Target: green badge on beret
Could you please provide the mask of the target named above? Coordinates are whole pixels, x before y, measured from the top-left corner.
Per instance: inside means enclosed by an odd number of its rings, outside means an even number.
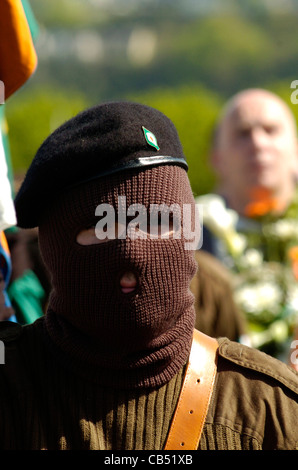
[[[143,126],[142,127],[144,134],[146,140],[148,144],[152,146],[158,150],[160,149],[158,145],[157,140],[154,134]]]

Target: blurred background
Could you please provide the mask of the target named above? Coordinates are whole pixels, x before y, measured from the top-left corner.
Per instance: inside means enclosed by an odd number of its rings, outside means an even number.
[[[298,78],[298,0],[59,0],[43,1],[37,0],[25,0],[24,4],[39,60],[37,71],[5,104],[12,168],[17,180],[22,178],[37,149],[47,135],[63,122],[88,106],[101,102],[120,99],[130,99],[156,107],[168,115],[176,125],[190,166],[189,175],[195,196],[211,191],[214,183],[214,175],[208,163],[208,151],[214,122],[224,101],[237,91],[247,87],[263,87],[278,93],[290,106],[298,117],[298,105],[291,104],[291,83]]]

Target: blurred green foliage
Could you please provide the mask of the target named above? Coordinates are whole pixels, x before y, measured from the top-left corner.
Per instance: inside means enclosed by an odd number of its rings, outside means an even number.
[[[176,33],[172,32],[172,41],[170,49],[160,52],[158,67],[162,67],[167,81],[171,81],[175,84],[189,81],[191,77],[195,77],[207,87],[227,95],[231,94],[240,87],[246,87],[255,80],[255,76],[264,76],[267,66],[271,66],[274,52],[270,38],[262,28],[249,20],[238,17],[216,17],[200,18],[179,28]],[[154,67],[156,74],[158,68]]]
[[[73,93],[71,91],[60,89],[42,88],[44,89],[36,89],[31,92],[23,93],[19,91],[11,98],[6,108],[6,116],[8,125],[10,148],[14,171],[17,173],[25,172],[29,166],[37,150],[45,138],[56,128],[61,124],[89,105],[84,95],[80,95],[77,91]]]
[[[54,0],[41,2],[40,0],[35,1],[30,0],[30,4],[32,5],[35,15],[43,21],[47,26],[56,28],[60,26],[66,29],[71,28],[79,28],[87,24],[89,25],[98,24],[106,20],[106,14],[102,12],[94,17],[94,10],[88,1],[76,0]]]

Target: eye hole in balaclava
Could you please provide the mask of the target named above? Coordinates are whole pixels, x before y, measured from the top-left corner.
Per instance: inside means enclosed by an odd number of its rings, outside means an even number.
[[[181,221],[180,208],[175,212],[176,207],[159,205],[158,211],[156,205],[152,205],[148,214],[146,208],[142,205],[142,210],[138,210],[134,216],[124,214],[120,219],[112,206],[107,210],[103,210],[104,215],[99,220],[96,224],[91,225],[78,232],[76,239],[77,243],[84,246],[95,245],[107,242],[112,239],[122,239],[127,237],[131,238],[170,239],[176,238],[180,236],[181,228]]]
[[[141,203],[149,212],[152,204],[179,205],[188,204],[194,208],[194,202],[186,171],[175,165],[154,167],[145,170],[119,173],[84,184],[67,192],[59,198],[46,213],[39,230],[41,252],[45,263],[51,274],[53,288],[46,317],[47,330],[51,338],[64,352],[70,363],[83,372],[93,370],[93,379],[109,385],[117,384],[129,388],[160,385],[168,381],[186,361],[189,353],[194,325],[194,315],[193,296],[189,289],[190,282],[195,273],[196,265],[192,251],[185,248],[185,241],[183,232],[179,238],[148,237],[113,239],[99,243],[81,243],[77,236],[88,228],[95,227],[99,219],[94,213],[99,204],[109,204],[119,213],[119,196],[125,196],[126,207]],[[120,278],[127,272],[133,272],[137,280],[137,285],[129,294],[121,291]]]

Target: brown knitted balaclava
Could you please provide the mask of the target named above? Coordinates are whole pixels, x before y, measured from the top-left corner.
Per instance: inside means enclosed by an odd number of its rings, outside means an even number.
[[[76,237],[80,231],[97,223],[99,218],[95,214],[96,206],[106,203],[114,207],[117,215],[119,196],[126,196],[126,207],[140,203],[149,210],[151,204],[177,204],[182,208],[183,204],[195,205],[186,171],[175,165],[162,165],[141,170],[128,170],[91,181],[68,191],[45,213],[39,229],[41,254],[51,275],[53,288],[45,321],[46,330],[61,359],[85,377],[107,386],[115,386],[124,388],[153,387],[167,383],[185,363],[189,354],[194,324],[194,314],[193,297],[188,287],[196,269],[193,252],[186,249],[183,234],[178,239],[132,239],[128,237],[85,246],[79,244]],[[124,294],[120,288],[120,277],[126,270],[136,274],[138,285],[132,293]]]

